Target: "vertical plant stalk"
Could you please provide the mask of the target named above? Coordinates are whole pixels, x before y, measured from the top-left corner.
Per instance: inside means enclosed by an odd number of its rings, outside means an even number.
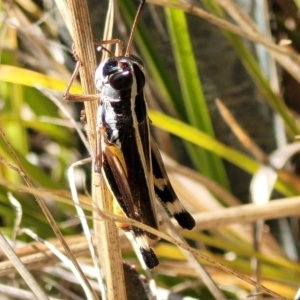
[[[106,298],[110,300],[121,300],[126,299],[125,285],[121,253],[119,243],[118,230],[113,222],[105,221],[99,221],[98,209],[106,211],[112,212],[112,198],[101,175],[94,172],[92,174],[93,180],[92,191],[94,211],[94,225],[98,254],[101,261],[101,266],[105,281],[106,289]],[[72,26],[72,33],[76,54],[79,59],[82,66],[79,71],[80,75],[83,92],[85,94],[97,94],[94,82],[94,75],[96,67],[96,63],[93,40],[89,18],[87,3],[83,0],[67,0]],[[84,102],[87,122],[88,136],[92,156],[95,157],[96,141],[95,142],[96,133],[95,129],[98,102]]]

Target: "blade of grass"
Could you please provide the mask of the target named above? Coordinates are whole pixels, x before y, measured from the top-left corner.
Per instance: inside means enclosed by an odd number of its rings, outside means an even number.
[[[57,79],[47,75],[33,71],[9,65],[0,65],[0,81],[15,83],[33,87],[38,86],[48,89],[54,90],[60,92],[64,92],[67,84],[64,80]],[[70,93],[78,94],[83,93],[81,89],[78,85],[74,84],[71,88]]]
[[[189,35],[189,33],[184,12],[168,8],[165,8],[166,18],[174,56],[181,90],[183,96],[185,108],[189,123],[194,127],[203,131],[212,136],[214,135],[212,126],[203,92],[200,78],[198,74],[197,65],[195,60]],[[197,151],[195,148],[188,146],[188,150],[195,163],[199,170],[209,178],[213,179],[224,187],[228,187],[228,182],[223,164],[219,157],[206,151]]]
[[[149,114],[152,121],[154,125],[185,140],[205,149],[212,152],[239,167],[250,174],[254,174],[258,168],[259,164],[248,156],[242,153],[223,144],[212,137],[203,132],[180,121],[176,120],[161,113],[153,111],[150,111]],[[294,196],[298,194],[297,192],[286,183],[283,183],[281,180],[276,182],[276,189],[284,194],[288,196]]]

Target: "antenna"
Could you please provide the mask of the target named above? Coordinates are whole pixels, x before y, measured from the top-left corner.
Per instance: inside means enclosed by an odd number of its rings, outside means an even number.
[[[129,55],[130,49],[133,41],[133,37],[137,26],[137,23],[141,13],[141,11],[146,1],[147,0],[140,0],[140,3],[134,20],[132,28],[129,39],[126,50],[125,55],[127,58]]]

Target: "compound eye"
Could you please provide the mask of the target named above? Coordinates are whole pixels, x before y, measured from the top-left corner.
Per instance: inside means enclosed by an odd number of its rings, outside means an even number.
[[[109,79],[109,83],[113,89],[114,88],[116,90],[125,90],[130,89],[133,83],[133,77],[132,73],[128,71],[124,71],[124,72],[112,74]]]
[[[109,58],[103,65],[103,77],[105,77],[117,71],[115,70],[118,70],[118,62],[117,60],[113,58]]]

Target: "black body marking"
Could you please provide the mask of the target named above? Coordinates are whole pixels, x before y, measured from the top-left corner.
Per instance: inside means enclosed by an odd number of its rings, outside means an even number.
[[[145,84],[145,77],[142,70],[143,64],[137,56],[122,57],[112,57],[101,63],[96,72],[96,85],[101,93],[97,119],[97,154],[95,162],[95,170],[102,173],[113,196],[126,216],[158,230],[155,202],[155,196],[163,203],[166,208],[175,218],[181,227],[191,229],[195,226],[195,222],[191,215],[183,208],[174,191],[168,178],[159,150],[150,133],[150,122],[147,112],[147,104],[145,100],[143,89]],[[132,229],[140,245],[141,252],[148,267],[153,268],[158,264],[158,260],[147,242],[146,235],[153,239],[157,237],[138,228],[134,227]]]

